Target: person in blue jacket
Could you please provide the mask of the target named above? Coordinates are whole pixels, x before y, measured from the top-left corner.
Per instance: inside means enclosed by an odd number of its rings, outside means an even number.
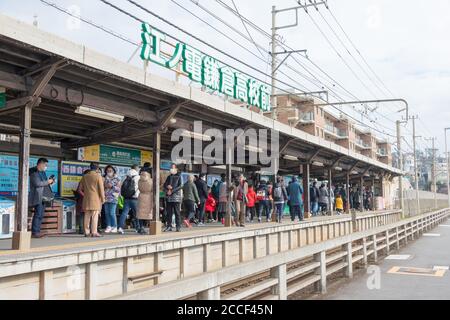
[[[303,205],[303,201],[302,197],[303,193],[303,189],[299,182],[298,181],[297,177],[294,176],[292,181],[289,185],[287,190],[289,198],[290,211],[292,223],[293,222],[295,221],[295,217],[298,216],[300,222],[304,220],[302,209]]]

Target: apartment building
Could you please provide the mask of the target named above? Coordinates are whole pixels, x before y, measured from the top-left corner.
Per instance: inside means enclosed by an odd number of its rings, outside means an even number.
[[[353,151],[386,164],[392,164],[391,146],[388,142],[378,139],[371,131],[366,128],[361,128],[348,118],[344,116],[338,116],[327,107],[321,107],[313,105],[321,102],[316,99],[298,96],[294,95],[285,95],[277,97],[278,112],[278,120],[284,123],[295,127],[308,133],[322,138],[326,140]]]

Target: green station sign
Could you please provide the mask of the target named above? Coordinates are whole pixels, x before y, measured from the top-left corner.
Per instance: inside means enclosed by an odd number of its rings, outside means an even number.
[[[145,61],[151,61],[167,68],[174,69],[181,63],[182,71],[189,76],[192,81],[199,83],[208,88],[214,91],[239,100],[250,105],[257,107],[266,112],[271,110],[270,88],[267,85],[218,61],[214,58],[184,43],[177,43],[171,58],[167,59],[161,55],[161,42],[166,41],[166,35],[157,29],[152,27],[147,23],[143,23],[141,36],[143,45],[142,44],[141,58]]]
[[[5,88],[0,87],[0,109],[5,107],[6,105],[6,92]]]

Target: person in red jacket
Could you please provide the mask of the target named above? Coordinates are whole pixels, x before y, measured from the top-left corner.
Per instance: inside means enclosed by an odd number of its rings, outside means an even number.
[[[216,200],[213,195],[211,191],[211,188],[208,188],[208,197],[205,204],[205,211],[208,218],[208,222],[214,222],[213,215],[216,209]]]
[[[253,219],[256,214],[256,210],[255,206],[256,200],[256,193],[252,185],[249,185],[247,196],[246,213],[247,218],[247,222],[253,222]]]

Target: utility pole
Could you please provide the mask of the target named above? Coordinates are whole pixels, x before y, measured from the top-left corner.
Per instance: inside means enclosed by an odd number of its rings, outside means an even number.
[[[399,169],[403,171],[403,161],[401,149],[401,138],[402,140],[401,133],[401,125],[402,121],[398,120],[396,121],[397,133],[397,145],[399,164]],[[400,210],[402,210],[402,218],[405,218],[404,209],[404,205],[403,184],[403,176],[402,174],[399,178],[399,202]]]
[[[418,118],[417,114],[416,116],[412,116],[408,119],[412,120],[413,126],[413,149],[414,169],[415,179],[414,177],[415,184],[416,196],[417,210],[417,214],[420,214],[420,204],[419,189],[419,185],[417,159],[416,139],[420,137],[416,135],[416,127],[415,122]]]
[[[436,137],[433,137],[425,140],[430,141],[432,141],[432,168],[431,172],[432,178],[432,185],[431,190],[434,194],[434,208],[437,209],[437,194],[436,175],[436,154],[435,143]]]
[[[272,41],[271,46],[272,44],[271,57],[271,65],[272,69],[271,74],[272,78],[271,83],[271,96],[272,102],[271,100],[272,108],[272,119],[276,120],[277,118],[277,108],[276,110],[277,104],[277,100],[275,86],[276,88],[276,71],[277,67],[276,50],[277,45],[276,38],[276,6],[272,6]]]
[[[448,201],[448,205],[450,208],[450,168],[449,155],[447,141],[447,131],[450,130],[450,128],[445,128],[444,133],[445,131],[445,153],[447,165],[446,169],[447,171],[447,185]]]
[[[302,52],[306,54],[306,50],[299,50],[276,52],[278,40],[277,39],[277,30],[295,27],[299,26],[298,25],[299,20],[299,16],[298,12],[300,8],[308,12],[308,7],[315,7],[316,11],[320,5],[324,5],[328,9],[327,0],[321,1],[309,1],[310,3],[305,2],[303,5],[300,0],[298,2],[298,6],[282,9],[276,9],[276,6],[272,6],[272,28],[271,51],[271,78],[272,76],[271,87],[272,119],[277,120],[277,107],[276,84],[276,72],[284,63],[289,57],[293,53],[298,53]],[[281,26],[277,26],[277,13],[288,12],[289,11],[295,11],[296,17],[296,22],[293,24],[285,25]],[[277,55],[285,55],[284,59],[279,63],[277,61]]]

